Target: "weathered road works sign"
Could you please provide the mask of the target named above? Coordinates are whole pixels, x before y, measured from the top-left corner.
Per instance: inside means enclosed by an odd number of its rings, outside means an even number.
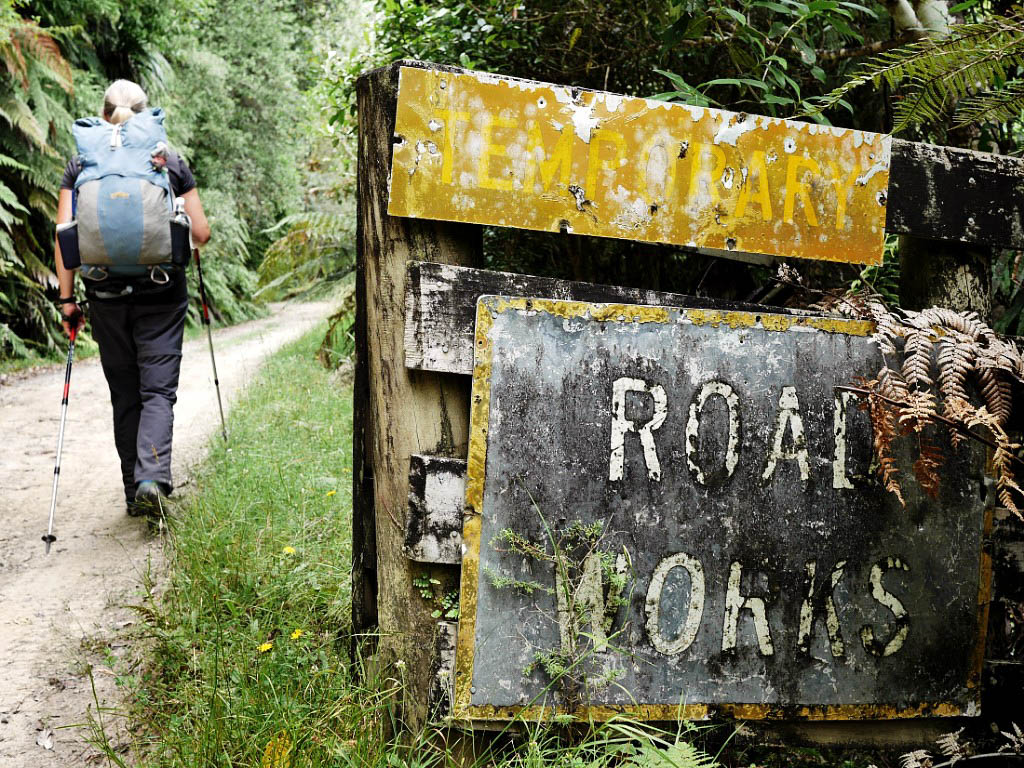
[[[953,454],[938,500],[927,499],[908,481],[905,510],[872,479],[870,423],[851,397],[833,388],[879,367],[869,323],[831,318],[486,297],[478,305],[456,687],[456,717],[501,719],[523,709],[538,715],[561,709],[602,717],[623,709],[651,719],[703,716],[716,709],[739,717],[872,718],[977,714],[987,571],[981,548],[985,517],[981,461],[970,451]]]
[[[859,263],[881,262],[890,160],[890,138],[877,134],[590,91],[477,73],[462,73],[402,67],[400,75],[389,205],[391,215],[567,232],[742,252]]]

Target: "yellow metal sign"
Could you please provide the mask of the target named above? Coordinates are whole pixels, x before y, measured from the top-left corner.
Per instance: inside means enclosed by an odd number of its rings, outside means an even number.
[[[609,94],[471,72],[451,72],[402,67],[400,76],[389,206],[392,215],[612,237],[730,251],[856,263],[881,262],[890,161],[890,138],[879,134]]]

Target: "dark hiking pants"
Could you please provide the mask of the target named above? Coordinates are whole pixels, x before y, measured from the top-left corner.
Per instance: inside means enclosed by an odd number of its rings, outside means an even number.
[[[184,324],[188,302],[152,305],[93,301],[90,306],[90,317],[93,335],[99,347],[102,367],[110,390],[115,441],[121,464],[126,500],[133,501],[138,482],[157,480],[168,494],[172,490],[171,457],[173,414],[179,375]]]

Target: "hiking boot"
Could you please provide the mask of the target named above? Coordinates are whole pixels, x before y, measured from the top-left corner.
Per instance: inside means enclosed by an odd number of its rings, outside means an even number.
[[[136,491],[134,502],[130,503],[128,507],[128,514],[134,516],[145,516],[158,519],[163,517],[163,506],[166,495],[158,482],[154,481],[141,481]]]

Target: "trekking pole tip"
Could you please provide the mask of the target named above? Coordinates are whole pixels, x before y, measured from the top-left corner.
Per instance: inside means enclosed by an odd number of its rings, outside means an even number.
[[[45,554],[49,554],[52,543],[56,541],[56,536],[51,534],[42,535],[42,539],[45,543]]]

